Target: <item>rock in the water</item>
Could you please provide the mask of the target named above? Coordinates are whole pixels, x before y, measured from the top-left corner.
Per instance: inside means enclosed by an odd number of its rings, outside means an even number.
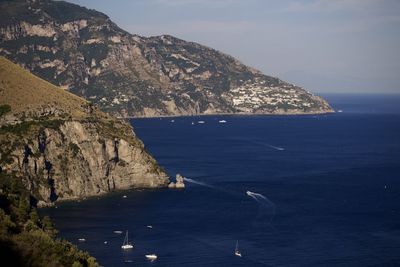
[[[177,174],[176,177],[176,182],[175,187],[178,189],[185,188],[184,179],[184,177],[179,174]]]
[[[184,177],[182,175],[178,174],[176,174],[176,182],[170,182],[168,186],[168,188],[173,189],[181,189],[185,188],[184,179]]]

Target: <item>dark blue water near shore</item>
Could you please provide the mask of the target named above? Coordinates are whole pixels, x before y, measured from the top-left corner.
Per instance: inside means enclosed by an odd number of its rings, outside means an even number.
[[[400,266],[400,96],[326,95],[335,109],[343,109],[342,113],[313,116],[214,116],[131,120],[137,134],[170,175],[178,173],[209,186],[188,184],[185,191],[163,190],[115,193],[101,198],[93,198],[77,203],[61,203],[57,209],[47,209],[42,211],[52,216],[61,236],[87,250],[105,266]],[[131,252],[124,252],[119,249],[124,238],[112,231],[128,229],[135,247]],[[247,190],[265,195],[269,201],[262,199],[258,202],[245,194]],[[159,258],[150,264],[143,255],[155,252]],[[243,258],[232,255],[238,239]],[[85,237],[86,242],[80,244],[77,239]],[[222,118],[228,123],[218,123]],[[197,124],[200,119],[205,124]],[[145,225],[153,225],[151,230]]]

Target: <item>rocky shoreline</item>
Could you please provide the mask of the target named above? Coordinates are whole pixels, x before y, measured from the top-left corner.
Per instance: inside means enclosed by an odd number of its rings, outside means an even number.
[[[303,112],[297,111],[287,112],[265,113],[247,113],[243,112],[233,113],[219,113],[201,114],[203,113],[198,114],[194,114],[172,115],[162,115],[152,116],[154,115],[143,116],[137,115],[139,116],[134,116],[118,117],[116,118],[123,119],[129,119],[156,118],[169,118],[192,117],[200,117],[223,116],[284,116],[307,115],[325,115],[329,114],[336,113],[336,111],[332,109],[331,110],[325,111]]]

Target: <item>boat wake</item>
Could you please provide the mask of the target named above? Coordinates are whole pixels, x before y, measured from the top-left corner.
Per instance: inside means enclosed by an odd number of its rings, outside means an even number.
[[[261,225],[266,223],[270,225],[274,217],[276,212],[276,205],[265,196],[259,193],[248,191],[246,191],[246,195],[250,197],[257,202],[258,206],[258,212],[255,220],[256,224]],[[206,183],[202,182],[192,179],[184,177],[184,181],[194,184],[206,187],[236,197],[242,198],[244,194],[233,191],[215,187]]]
[[[264,144],[267,145],[269,147],[279,151],[281,151],[286,150],[284,148],[275,146],[268,144]]]
[[[277,146],[272,145],[267,143],[255,141],[253,141],[254,144],[261,145],[266,147],[271,148],[278,151],[284,151],[285,149],[285,148]]]
[[[265,196],[259,193],[252,192],[250,191],[246,191],[246,194],[257,202],[259,206],[258,213],[256,218],[255,223],[257,226],[261,226],[266,223],[271,224],[276,212],[276,205]]]
[[[242,197],[242,194],[231,190],[228,190],[218,187],[202,182],[192,179],[184,177],[184,181],[194,184],[202,186],[207,187],[216,191],[220,192],[236,197]]]
[[[194,184],[207,187],[214,189],[216,189],[215,187],[206,183],[202,182],[192,179],[184,177],[184,179],[183,177],[184,181]]]
[[[257,193],[249,191],[246,191],[246,194],[251,197],[257,201],[260,199],[267,200],[267,199],[264,195]]]
[[[248,142],[248,143],[265,147],[273,149],[279,151],[284,151],[285,149],[285,148],[278,146],[273,145],[262,141],[256,140],[249,138],[233,138],[230,140],[240,141],[238,142],[243,141]]]

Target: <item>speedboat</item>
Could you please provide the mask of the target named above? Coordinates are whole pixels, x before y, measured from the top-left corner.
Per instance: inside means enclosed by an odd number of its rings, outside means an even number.
[[[145,257],[150,260],[153,261],[157,259],[157,255],[155,254],[146,254]]]

